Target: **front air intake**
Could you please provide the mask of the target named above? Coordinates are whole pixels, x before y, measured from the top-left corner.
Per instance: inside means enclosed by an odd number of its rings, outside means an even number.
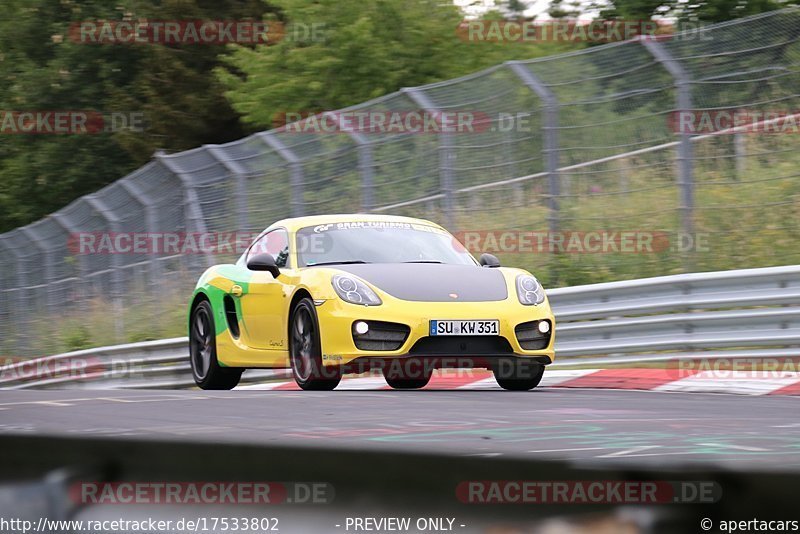
[[[226,321],[229,330],[234,339],[238,339],[240,335],[240,332],[238,320],[235,303],[230,295],[225,295],[223,299],[223,303]]]
[[[356,321],[351,328],[354,343],[357,349],[367,351],[391,351],[398,350],[403,344],[407,338],[410,332],[410,327],[406,325],[395,323],[379,321]],[[367,331],[363,333],[357,332],[357,324],[367,324]]]
[[[516,326],[515,330],[515,334],[520,345],[525,350],[540,350],[545,348],[549,345],[552,328],[548,321],[530,321]],[[539,322],[546,322],[548,327],[544,333],[539,329]]]

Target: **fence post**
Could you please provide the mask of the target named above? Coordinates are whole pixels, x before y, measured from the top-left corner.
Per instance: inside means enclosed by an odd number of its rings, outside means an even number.
[[[239,231],[246,231],[249,227],[248,221],[247,198],[247,185],[246,183],[248,171],[238,162],[227,157],[227,155],[222,149],[215,145],[205,145],[202,147],[233,176],[235,181],[234,194],[237,226]]]
[[[292,217],[299,217],[305,215],[305,206],[303,186],[303,172],[301,160],[287,147],[279,140],[274,135],[272,131],[262,132],[255,135],[260,139],[279,155],[283,159],[289,164],[290,172],[291,202],[291,207],[290,212]]]
[[[453,165],[455,161],[455,155],[452,151],[452,133],[443,127],[439,140],[439,167],[440,191],[443,196],[444,224],[451,232],[456,230],[454,218],[454,198]],[[425,112],[441,112],[426,93],[419,88],[404,88],[400,90]]]
[[[739,131],[733,134],[734,158],[735,161],[734,166],[734,175],[736,180],[743,180],[745,176],[747,158],[746,149],[746,139],[744,134]]]
[[[33,245],[41,251],[44,258],[44,289],[47,293],[46,298],[46,306],[51,309],[55,309],[58,305],[57,299],[55,298],[55,294],[50,286],[55,281],[53,259],[53,252],[33,230],[28,225],[20,229],[23,234],[31,241]]]
[[[558,130],[559,104],[556,95],[537,77],[519,61],[509,61],[505,63],[515,75],[522,81],[524,85],[538,96],[543,104],[544,113],[543,136],[543,154],[548,180],[549,201],[548,227],[551,240],[559,230],[560,226],[560,198],[559,156],[558,149]]]
[[[118,342],[123,342],[125,325],[122,313],[124,306],[122,299],[124,292],[122,286],[122,267],[119,253],[111,253],[112,272],[110,293],[114,310],[115,336]],[[84,199],[95,212],[106,221],[112,232],[119,233],[122,231],[120,227],[120,220],[108,206],[94,194],[84,196]]]
[[[192,230],[204,236],[207,232],[205,222],[194,185],[189,174],[183,171],[175,165],[163,151],[157,151],[154,156],[155,160],[162,164],[165,168],[180,180],[184,190],[184,201],[185,213],[187,220],[187,232]],[[211,252],[206,250],[205,257],[207,267],[213,266],[215,261]]]
[[[76,254],[75,254],[77,265],[77,281],[75,285],[77,297],[78,306],[81,311],[86,311],[86,296],[88,293],[83,287],[87,275],[87,271],[85,261],[81,252],[79,247]],[[57,212],[48,216],[66,232],[74,236],[79,240],[78,245],[80,248],[80,228],[73,224],[66,215]]]
[[[682,227],[685,236],[694,238],[694,189],[693,166],[693,148],[690,134],[682,131],[678,148],[678,182],[680,190],[680,208]],[[682,66],[667,50],[659,41],[651,39],[641,39],[640,41],[647,50],[667,71],[673,78],[677,92],[676,99],[676,107],[678,112],[692,110],[691,78]],[[692,263],[691,259],[684,257],[684,270],[691,270]]]
[[[119,183],[122,188],[135,200],[139,203],[144,214],[146,230],[152,236],[164,231],[157,228],[156,219],[152,199],[148,198],[133,182],[123,178]],[[150,281],[153,287],[157,288],[161,286],[161,265],[155,251],[152,250],[150,264]]]
[[[374,195],[374,169],[372,147],[371,142],[362,134],[356,131],[351,128],[347,128],[342,125],[341,116],[335,112],[325,112],[322,117],[332,117],[336,123],[339,131],[346,132],[352,141],[357,145],[358,155],[358,166],[361,177],[361,211],[367,213],[375,206]]]

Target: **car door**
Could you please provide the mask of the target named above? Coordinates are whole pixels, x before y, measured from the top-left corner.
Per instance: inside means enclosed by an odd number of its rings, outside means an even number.
[[[287,318],[285,316],[286,301],[290,291],[280,278],[276,279],[268,272],[248,270],[250,276],[248,284],[239,298],[242,312],[242,320],[244,327],[244,342],[251,347],[259,349],[287,350],[286,331]],[[289,254],[288,235],[285,229],[275,229],[259,237],[247,252],[245,266],[247,261],[257,254],[267,253],[273,256],[279,268],[286,268]]]

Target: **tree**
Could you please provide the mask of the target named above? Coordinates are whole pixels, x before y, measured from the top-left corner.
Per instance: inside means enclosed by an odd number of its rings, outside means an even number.
[[[270,126],[274,117],[285,112],[319,111],[340,108],[385,94],[403,86],[416,85],[448,77],[458,59],[454,45],[455,29],[461,18],[454,5],[443,6],[438,0],[411,2],[400,0],[379,0],[372,2],[344,2],[337,0],[321,0],[313,3],[302,0],[280,0],[278,4],[293,27],[323,22],[324,32],[315,40],[300,41],[288,38],[274,46],[261,46],[254,49],[240,47],[226,60],[232,70],[217,69],[219,76],[230,88],[226,95],[248,123],[261,126]]]
[[[581,4],[577,1],[565,2],[562,0],[552,0],[548,9],[548,15],[552,18],[556,19],[569,18],[574,18],[580,15],[581,11]]]
[[[745,17],[798,4],[797,0],[706,0],[696,3],[680,4],[674,7],[681,20],[693,20],[710,23],[722,22],[733,19]]]
[[[523,17],[525,12],[529,7],[528,3],[524,0],[504,0],[502,7],[503,11],[507,13],[509,18],[514,19],[519,19]]]
[[[699,2],[686,2],[679,0],[613,0],[598,2],[591,6],[600,9],[599,19],[614,18],[632,20],[647,20],[655,16],[667,16],[674,17],[681,21],[693,21],[709,23],[721,22],[782,8],[791,5],[798,5],[798,0],[703,0]]]
[[[211,72],[225,48],[213,45],[87,44],[73,41],[69,32],[71,22],[147,18],[153,20],[235,20],[260,17],[271,8],[260,0],[221,0],[216,2],[200,0],[126,0],[110,3],[103,0],[6,0],[6,16],[0,18],[0,111],[88,110],[107,114],[112,112],[143,113],[146,124],[143,132],[126,130],[94,135],[2,135],[0,146],[0,232],[33,221],[121,177],[147,162],[155,149],[182,150],[205,143],[230,141],[247,133],[238,120],[238,116],[222,95],[222,87]]]
[[[459,76],[511,59],[524,59],[544,55],[565,49],[565,44],[543,43],[467,42],[457,36],[456,28],[462,20],[462,14],[454,5],[438,0],[373,0],[369,2],[347,2],[339,0],[274,0],[287,22],[290,36],[292,26],[323,22],[322,39],[285,39],[274,46],[238,47],[225,59],[226,67],[217,69],[217,74],[229,89],[226,94],[232,105],[251,126],[266,127],[275,125],[274,119],[288,113],[318,112],[351,106],[405,87],[415,86]],[[486,13],[486,19],[503,19],[501,12]]]
[[[0,135],[0,232],[26,224],[116,180],[147,162],[156,149],[175,151],[237,139],[258,128],[270,127],[275,112],[328,110],[356,104],[404,87],[448,79],[511,59],[525,59],[559,51],[573,45],[529,43],[464,42],[455,33],[463,15],[454,5],[438,0],[371,0],[367,2],[346,2],[339,0],[121,0],[7,0],[4,5],[7,15],[0,20],[0,110],[79,110],[144,114],[144,131],[123,130],[93,135]],[[95,20],[261,20],[288,22],[288,37],[273,46],[230,45],[84,44],[70,39],[70,23]],[[314,24],[322,25],[322,40],[303,33]],[[496,12],[486,16],[503,18]],[[230,53],[230,60],[219,59]]]

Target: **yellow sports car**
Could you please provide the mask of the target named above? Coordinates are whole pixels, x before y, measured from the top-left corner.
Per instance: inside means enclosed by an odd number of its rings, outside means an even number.
[[[297,384],[304,390],[331,390],[337,386],[342,374],[380,369],[391,388],[412,389],[425,387],[436,368],[490,368],[501,388],[526,391],[539,384],[545,366],[554,360],[554,320],[543,288],[534,276],[521,269],[500,267],[498,259],[485,253],[478,262],[454,237],[436,223],[412,218],[370,215],[328,215],[279,220],[259,235],[236,263],[210,267],[199,279],[189,307],[190,360],[196,384],[204,389],[230,389],[237,385],[244,368],[291,368]]]

